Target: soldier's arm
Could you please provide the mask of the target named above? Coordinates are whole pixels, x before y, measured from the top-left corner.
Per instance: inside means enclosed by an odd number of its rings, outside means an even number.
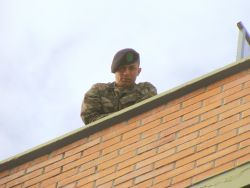
[[[142,96],[143,94],[142,98],[141,98],[136,102],[139,102],[151,97],[157,95],[157,91],[156,87],[152,85],[152,84],[148,82],[144,82],[143,85],[142,92]]]
[[[90,123],[106,116],[110,114],[105,114],[101,113],[102,111],[102,106],[100,97],[99,93],[98,84],[96,84],[85,94],[81,109],[81,117],[83,121],[85,124],[89,124]]]

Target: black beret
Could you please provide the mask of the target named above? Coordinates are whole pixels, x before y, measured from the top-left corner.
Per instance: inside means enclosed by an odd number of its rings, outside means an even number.
[[[111,72],[114,73],[116,72],[118,68],[122,65],[126,65],[131,64],[136,62],[140,63],[140,60],[139,53],[135,51],[136,50],[129,48],[125,48],[127,49],[123,49],[117,52],[114,57],[112,63],[111,68]]]

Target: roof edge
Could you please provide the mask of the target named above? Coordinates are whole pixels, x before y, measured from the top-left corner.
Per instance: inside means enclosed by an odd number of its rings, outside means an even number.
[[[127,120],[127,119],[145,112],[164,103],[180,97],[193,91],[229,76],[246,69],[250,67],[250,58],[245,58],[218,69],[202,76],[192,80],[172,89],[145,100],[141,102],[119,111],[85,126],[72,131],[45,143],[9,158],[5,160],[0,161],[0,171],[6,170],[34,159],[41,156],[49,153],[59,148],[69,144],[73,142],[88,136],[91,134],[112,126],[117,123]]]
[[[249,174],[250,176],[250,162],[246,162],[248,163],[243,163],[242,165],[234,167],[233,169],[227,170],[223,172],[208,178],[201,181],[199,181],[190,186],[190,188],[200,188],[211,187],[215,188],[226,187],[230,188],[231,187],[242,187],[249,185],[250,183]]]

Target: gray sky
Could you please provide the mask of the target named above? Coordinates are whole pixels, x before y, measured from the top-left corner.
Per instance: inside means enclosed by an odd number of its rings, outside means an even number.
[[[236,56],[238,33],[236,23],[241,20],[250,31],[250,0],[128,0],[124,1],[118,0],[107,0],[103,1],[91,0],[0,0],[0,137],[0,160],[5,159],[83,126],[80,116],[80,108],[84,94],[95,82],[112,82],[115,77],[110,71],[110,65],[114,54],[122,48],[131,47],[138,51],[141,56],[142,72],[137,81],[149,81],[157,87],[159,93],[163,92],[235,61]]]

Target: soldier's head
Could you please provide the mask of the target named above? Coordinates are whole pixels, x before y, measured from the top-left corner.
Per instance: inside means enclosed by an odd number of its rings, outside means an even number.
[[[117,86],[120,87],[128,87],[134,84],[138,75],[139,75],[141,71],[140,64],[140,60],[139,53],[134,50],[130,48],[126,48],[119,51],[115,54],[111,67],[111,72],[115,74],[115,81]]]

